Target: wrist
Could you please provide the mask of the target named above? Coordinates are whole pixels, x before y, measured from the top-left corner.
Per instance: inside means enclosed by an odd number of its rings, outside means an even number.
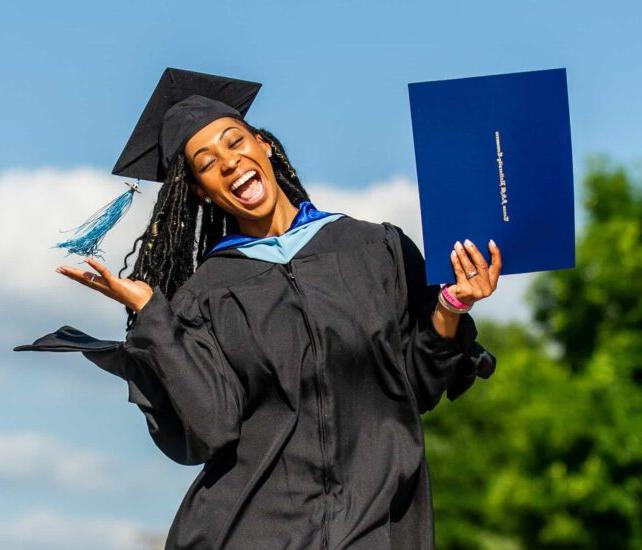
[[[443,307],[445,309],[455,314],[460,314],[468,312],[472,308],[472,304],[464,302],[456,296],[455,287],[456,286],[447,284],[442,286],[441,290],[438,296],[438,301]]]
[[[435,332],[443,338],[450,339],[454,339],[456,335],[457,329],[460,319],[460,314],[454,313],[445,308],[441,303],[437,302],[436,306],[431,314],[431,320]]]
[[[129,307],[137,314],[140,314],[141,310],[150,302],[153,296],[153,294],[151,294],[151,295],[135,304],[133,304]]]
[[[434,311],[434,315],[439,315],[443,318],[447,320],[453,320],[458,319],[461,314],[460,313],[456,313],[446,308],[442,303],[438,301]]]

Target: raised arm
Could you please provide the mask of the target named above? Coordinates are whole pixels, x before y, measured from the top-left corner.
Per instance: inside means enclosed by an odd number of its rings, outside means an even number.
[[[420,414],[433,409],[439,402],[444,392],[451,401],[471,387],[477,376],[487,378],[494,372],[496,365],[495,357],[476,342],[477,332],[472,316],[468,313],[460,314],[454,338],[445,337],[438,333],[433,323],[433,314],[437,308],[440,285],[426,285],[424,258],[414,242],[396,225],[385,223],[387,231],[387,241],[397,269],[396,280],[397,313],[400,325],[406,372],[418,403]]]
[[[58,272],[127,306],[137,313],[135,324],[127,334],[125,342],[114,344],[101,351],[91,347],[74,345],[72,349],[83,351],[85,356],[102,368],[120,376],[129,382],[129,401],[137,404],[145,414],[151,434],[158,446],[172,459],[183,464],[209,463],[218,453],[237,445],[245,401],[245,392],[238,378],[222,352],[207,319],[201,314],[197,297],[183,288],[179,289],[169,302],[158,286],[153,289],[144,282],[117,277],[103,264],[92,258],[85,260],[99,275],[70,266],[60,266]],[[55,335],[54,340],[61,340],[60,335]]]

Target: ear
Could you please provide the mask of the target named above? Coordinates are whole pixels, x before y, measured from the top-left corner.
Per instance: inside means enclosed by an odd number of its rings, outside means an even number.
[[[255,134],[256,139],[260,142],[265,151],[266,155],[270,156],[272,152],[270,144],[259,134]]]

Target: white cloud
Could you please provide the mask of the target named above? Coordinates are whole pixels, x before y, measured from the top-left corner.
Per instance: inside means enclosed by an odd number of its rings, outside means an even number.
[[[126,462],[125,455],[121,456],[116,453],[103,453],[70,444],[56,437],[33,431],[20,431],[11,433],[0,433],[0,481],[7,487],[22,489],[30,488],[62,490],[65,494],[76,493],[86,493],[102,495],[113,494],[126,495],[134,491],[138,494],[148,493],[152,496],[158,487],[162,486],[170,490],[180,492],[193,476],[193,470],[198,467],[176,469],[175,464],[158,453],[141,463]]]
[[[109,518],[76,517],[66,516],[44,509],[35,509],[20,515],[1,519],[0,524],[0,547],[27,550],[161,550],[164,545],[165,535],[145,530],[135,523],[125,519]]]
[[[376,222],[388,221],[402,227],[407,234],[421,247],[422,243],[421,230],[421,222],[417,184],[401,176],[397,176],[385,181],[376,181],[361,189],[340,188],[323,184],[316,184],[306,185],[306,189],[310,195],[316,207],[322,210],[343,212],[356,218]]]
[[[40,486],[44,483],[67,490],[91,491],[105,491],[112,490],[117,479],[117,465],[114,457],[69,445],[53,437],[35,432],[0,433],[0,479],[6,482],[19,483],[25,485],[32,483]]]

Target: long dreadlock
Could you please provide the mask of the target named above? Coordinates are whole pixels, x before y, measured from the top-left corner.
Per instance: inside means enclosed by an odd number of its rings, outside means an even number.
[[[200,202],[190,188],[196,181],[181,150],[170,167],[158,195],[148,227],[135,241],[131,251],[124,257],[124,266],[119,272],[119,278],[127,268],[127,259],[136,252],[137,244],[141,245],[131,273],[127,277],[133,280],[142,280],[152,287],[158,286],[169,300],[176,291],[195,271],[200,264],[206,251],[225,235],[240,231],[235,217],[224,210],[213,202],[205,204]],[[303,201],[309,198],[288,158],[281,142],[268,130],[255,128],[242,119],[241,122],[251,133],[260,135],[271,146],[272,152],[270,159],[278,184],[292,204],[297,207]],[[130,330],[135,323],[136,313],[126,306],[128,316],[126,330]]]

